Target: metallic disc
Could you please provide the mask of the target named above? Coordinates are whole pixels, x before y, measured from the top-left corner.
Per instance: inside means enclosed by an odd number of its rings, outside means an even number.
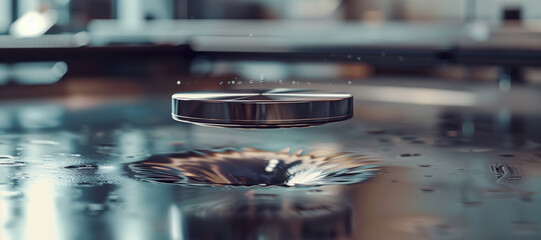
[[[208,126],[243,128],[274,128],[305,127],[349,119],[353,114],[353,100],[352,95],[345,93],[336,93],[313,90],[295,89],[281,89],[229,90],[183,92],[172,95],[172,116],[175,120]]]

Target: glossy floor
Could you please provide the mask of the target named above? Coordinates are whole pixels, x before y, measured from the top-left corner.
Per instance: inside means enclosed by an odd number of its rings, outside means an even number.
[[[428,106],[416,104],[384,103],[356,101],[355,119],[317,127],[296,129],[244,130],[205,127],[178,123],[169,118],[169,98],[157,98],[107,102],[79,109],[63,101],[32,103],[10,102],[1,106],[0,165],[0,239],[537,239],[541,238],[540,219],[541,164],[540,113],[514,114],[513,109]],[[164,178],[153,179],[130,168],[135,163],[148,162],[151,157],[228,147],[286,153],[292,156],[296,150],[303,150],[296,158],[315,150],[322,151],[328,156],[346,152],[369,160],[377,170],[364,180],[349,184],[276,184],[237,186],[189,184],[177,181],[187,172],[185,168],[165,168],[150,175]],[[227,172],[239,170],[232,165],[220,170],[225,179],[238,182],[247,181],[242,172],[227,178]],[[259,167],[280,166],[273,156]],[[211,169],[214,160],[205,158],[201,167]],[[209,171],[203,176],[209,176],[216,172]]]

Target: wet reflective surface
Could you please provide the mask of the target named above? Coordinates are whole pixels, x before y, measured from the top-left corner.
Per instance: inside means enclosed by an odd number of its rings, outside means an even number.
[[[200,127],[171,120],[168,96],[161,98],[110,102],[82,108],[63,102],[41,102],[44,111],[35,111],[36,104],[12,103],[0,106],[2,121],[0,140],[0,239],[539,239],[541,235],[539,211],[541,204],[539,197],[541,166],[541,111],[518,112],[513,109],[474,108],[356,102],[355,119],[317,127],[296,129],[246,130]],[[303,176],[310,181],[284,185],[297,172],[314,172]],[[303,167],[284,175],[292,163],[299,160]],[[309,165],[314,158],[322,164]],[[226,165],[217,165],[216,161],[226,161]],[[255,164],[243,169],[247,162]],[[334,169],[328,163],[337,163]]]

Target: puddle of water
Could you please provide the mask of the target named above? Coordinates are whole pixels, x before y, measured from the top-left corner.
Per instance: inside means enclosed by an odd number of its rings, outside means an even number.
[[[288,148],[277,152],[248,148],[238,150],[230,148],[212,149],[196,150],[180,153],[156,155],[142,161],[129,164],[128,168],[133,176],[141,180],[180,184],[199,185],[266,186],[281,186],[285,187],[298,186],[312,186],[349,184],[361,182],[374,176],[377,170],[378,164],[373,157],[346,152],[331,152],[323,150],[318,150],[306,153],[301,150],[292,153]]]

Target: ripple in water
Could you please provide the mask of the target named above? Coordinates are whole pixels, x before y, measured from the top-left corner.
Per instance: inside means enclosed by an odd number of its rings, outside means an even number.
[[[345,152],[331,152],[323,150],[318,150],[306,153],[301,150],[291,153],[289,147],[278,152],[247,148],[240,150],[229,148],[215,149],[196,150],[180,153],[156,155],[142,161],[129,164],[128,168],[132,176],[139,179],[149,181],[180,184],[197,185],[268,186],[281,186],[285,187],[302,186],[336,185],[357,183],[365,180],[375,175],[378,165],[373,157]]]

